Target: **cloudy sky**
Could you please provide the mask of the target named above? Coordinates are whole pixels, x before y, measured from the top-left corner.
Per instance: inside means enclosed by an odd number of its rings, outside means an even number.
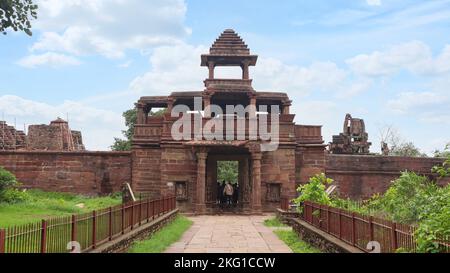
[[[66,118],[67,112],[72,129],[82,130],[86,147],[91,150],[108,150],[114,138],[120,136],[124,127],[121,113],[130,108],[139,97],[145,95],[165,95],[173,91],[201,90],[208,71],[200,66],[200,54],[207,52],[210,45],[225,28],[235,29],[259,58],[257,66],[251,70],[255,88],[260,91],[286,91],[294,101],[293,111],[296,115],[296,122],[302,124],[322,124],[325,141],[330,141],[332,134],[340,133],[346,112],[365,120],[374,153],[379,151],[379,130],[387,125],[395,126],[405,141],[412,141],[425,152],[430,153],[435,149],[442,149],[450,138],[450,0],[423,1],[409,0],[323,0],[311,1],[225,0],[36,0],[39,6],[38,19],[33,22],[33,36],[29,37],[22,33],[10,33],[0,36],[0,112],[10,125],[15,121],[20,130],[24,125],[47,123],[58,116]],[[229,75],[230,71],[218,71],[224,75]]]

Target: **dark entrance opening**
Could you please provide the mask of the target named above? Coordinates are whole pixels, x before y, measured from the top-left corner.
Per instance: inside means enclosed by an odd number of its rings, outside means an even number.
[[[217,161],[217,204],[219,204],[222,209],[229,209],[236,208],[239,202],[239,176],[239,161]]]
[[[246,151],[229,149],[239,153],[235,154],[231,154],[223,151],[210,152],[207,159],[206,182],[206,208],[209,213],[242,213],[250,211],[251,207],[250,168],[249,170],[250,156]],[[233,189],[233,194],[227,200],[225,193],[226,191],[224,186],[227,181]]]

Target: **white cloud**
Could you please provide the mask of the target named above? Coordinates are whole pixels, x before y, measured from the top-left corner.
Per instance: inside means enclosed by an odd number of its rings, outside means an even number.
[[[429,92],[402,92],[394,99],[388,101],[387,104],[388,107],[395,112],[402,113],[406,113],[412,109],[417,110],[417,108],[427,107],[431,107],[445,103],[449,100],[447,97],[437,93]]]
[[[52,52],[48,52],[46,53],[37,55],[33,54],[20,59],[17,63],[21,66],[28,68],[34,68],[40,66],[49,66],[53,68],[57,68],[65,66],[74,66],[82,64],[79,60],[71,56],[69,56]]]
[[[336,96],[341,93],[345,96],[355,95],[369,88],[371,84],[371,80],[360,80],[350,81],[348,70],[340,69],[334,62],[317,62],[305,67],[285,64],[278,59],[270,58],[259,58],[257,66],[250,69],[250,75],[253,80],[253,85],[256,90],[265,91],[280,91],[287,92],[294,98],[303,97],[313,92],[327,92]],[[130,89],[137,94],[163,95],[175,91],[199,91],[204,89],[203,80],[207,78],[208,73],[206,67],[200,67],[200,55],[208,52],[208,48],[204,46],[194,46],[186,44],[180,44],[175,46],[166,46],[155,49],[150,59],[151,67],[150,71],[134,79],[130,85]],[[227,69],[216,72],[217,77],[231,78],[242,73]],[[238,66],[233,70],[241,70]]]
[[[382,3],[381,0],[366,0],[367,4],[371,6],[381,6]]]
[[[58,117],[66,118],[67,113],[69,116],[69,126],[75,130],[81,130],[83,135],[83,140],[87,148],[91,150],[107,150],[112,143],[114,137],[121,137],[121,131],[123,128],[123,119],[120,114],[110,111],[103,110],[72,101],[66,101],[58,105],[52,105],[45,103],[35,101],[12,95],[4,95],[0,97],[0,112],[4,113],[7,121],[9,117],[9,123],[12,124],[15,117],[17,120],[17,124],[47,124]]]
[[[376,51],[370,54],[361,54],[347,60],[346,62],[355,74],[371,77],[390,76],[404,69],[419,75],[438,75],[450,72],[450,45],[447,45],[443,50],[441,54],[434,58],[430,47],[425,43],[417,41],[410,42],[393,46],[384,51]]]
[[[68,0],[64,1],[54,0],[38,0],[39,15],[33,26],[43,32],[36,43],[32,46],[32,50],[58,51],[76,55],[99,54],[109,58],[120,58],[125,55],[125,51],[131,49],[146,50],[150,47],[177,43],[191,32],[183,25],[186,11],[186,5],[183,0],[156,0],[150,1],[126,0]]]

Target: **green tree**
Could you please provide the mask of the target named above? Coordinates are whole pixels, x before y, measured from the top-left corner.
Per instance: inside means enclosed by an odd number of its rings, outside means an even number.
[[[6,29],[11,28],[15,31],[24,31],[27,35],[32,36],[31,27],[31,20],[37,18],[37,12],[38,6],[35,4],[33,4],[33,0],[0,0],[0,32],[6,35]]]
[[[125,139],[118,138],[114,138],[114,142],[111,148],[114,151],[127,151],[131,150],[131,143],[134,133],[134,129],[137,119],[137,109],[134,108],[123,112],[122,116],[124,117],[127,130],[123,130],[122,133],[125,138]],[[151,116],[160,116],[164,114],[166,110],[167,109],[161,109],[157,111],[148,113]]]
[[[218,161],[217,164],[218,177],[218,181],[223,182],[223,181],[228,182],[234,184],[238,182],[238,169],[239,169],[238,165],[238,161]]]

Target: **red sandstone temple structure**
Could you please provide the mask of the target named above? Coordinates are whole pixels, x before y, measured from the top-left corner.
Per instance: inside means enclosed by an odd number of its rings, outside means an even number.
[[[392,180],[398,178],[401,172],[407,170],[432,177],[431,168],[444,162],[442,158],[421,158],[386,156],[368,154],[370,144],[363,120],[348,115],[345,120],[342,134],[334,136],[328,153],[321,134],[321,126],[294,124],[294,115],[290,113],[291,102],[287,94],[276,92],[261,92],[253,89],[248,68],[257,64],[257,55],[251,55],[247,46],[233,30],[226,30],[214,43],[208,54],[201,56],[201,65],[209,68],[209,77],[204,81],[206,89],[199,91],[174,92],[167,96],[143,97],[136,104],[138,112],[131,152],[85,151],[80,132],[71,131],[66,121],[58,119],[47,125],[29,126],[28,135],[0,121],[1,138],[0,147],[0,166],[14,173],[24,187],[60,192],[70,192],[88,195],[103,195],[120,191],[123,184],[129,182],[136,193],[146,193],[153,197],[176,194],[179,208],[183,211],[197,213],[215,213],[219,208],[217,201],[218,190],[217,175],[218,161],[238,161],[239,173],[239,201],[235,212],[254,213],[273,210],[280,207],[282,198],[294,198],[297,194],[296,189],[298,185],[308,182],[309,178],[318,173],[324,173],[333,180],[338,196],[359,200],[370,198],[373,194],[385,192]],[[280,108],[278,149],[270,151],[260,149],[263,140],[259,134],[255,139],[247,138],[250,130],[246,127],[242,133],[246,136],[245,140],[208,140],[203,137],[189,140],[175,140],[170,133],[178,117],[171,117],[171,109],[184,104],[190,110],[185,113],[197,118],[201,124],[206,124],[214,118],[220,118],[205,111],[209,105],[217,105],[223,109],[228,105],[237,105],[259,107],[265,105],[275,105]],[[216,66],[236,66],[242,68],[242,77],[238,79],[217,79],[214,72]],[[253,115],[233,116],[234,120],[245,120],[245,126]],[[157,108],[167,108],[164,115],[152,115],[151,111]],[[448,179],[438,182],[442,184],[449,183]],[[201,104],[201,109],[194,109],[196,104]],[[263,119],[264,115],[258,115],[257,120]]]
[[[231,29],[224,31],[211,47],[209,54],[201,55],[201,65],[209,69],[209,77],[204,81],[205,89],[201,91],[174,92],[167,96],[154,96],[142,97],[136,104],[138,113],[133,142],[132,186],[135,191],[149,193],[155,196],[177,193],[179,207],[185,211],[199,213],[211,213],[217,210],[217,161],[239,161],[239,208],[241,212],[256,213],[264,211],[273,211],[280,203],[280,198],[295,198],[298,184],[307,181],[310,176],[318,171],[318,166],[323,166],[325,146],[321,134],[321,126],[297,125],[293,122],[295,115],[290,113],[291,101],[286,93],[274,92],[261,92],[253,89],[248,67],[256,65],[258,56],[252,55],[246,43]],[[194,98],[201,98],[203,110],[210,105],[219,105],[224,111],[227,105],[241,105],[245,107],[250,105],[259,109],[260,105],[277,105],[281,111],[279,118],[279,145],[277,150],[268,152],[261,151],[260,146],[261,142],[259,134],[257,140],[231,141],[207,140],[203,138],[190,141],[177,141],[172,138],[171,132],[172,126],[179,117],[171,117],[171,110],[178,105],[187,105],[191,111],[192,120],[202,113],[194,112]],[[217,79],[214,73],[217,66],[236,66],[242,68],[242,79]],[[148,115],[155,108],[167,108],[166,114],[159,116]],[[213,118],[206,113],[200,117],[203,125]],[[248,115],[245,123],[250,124]],[[245,136],[249,135],[247,126]]]

